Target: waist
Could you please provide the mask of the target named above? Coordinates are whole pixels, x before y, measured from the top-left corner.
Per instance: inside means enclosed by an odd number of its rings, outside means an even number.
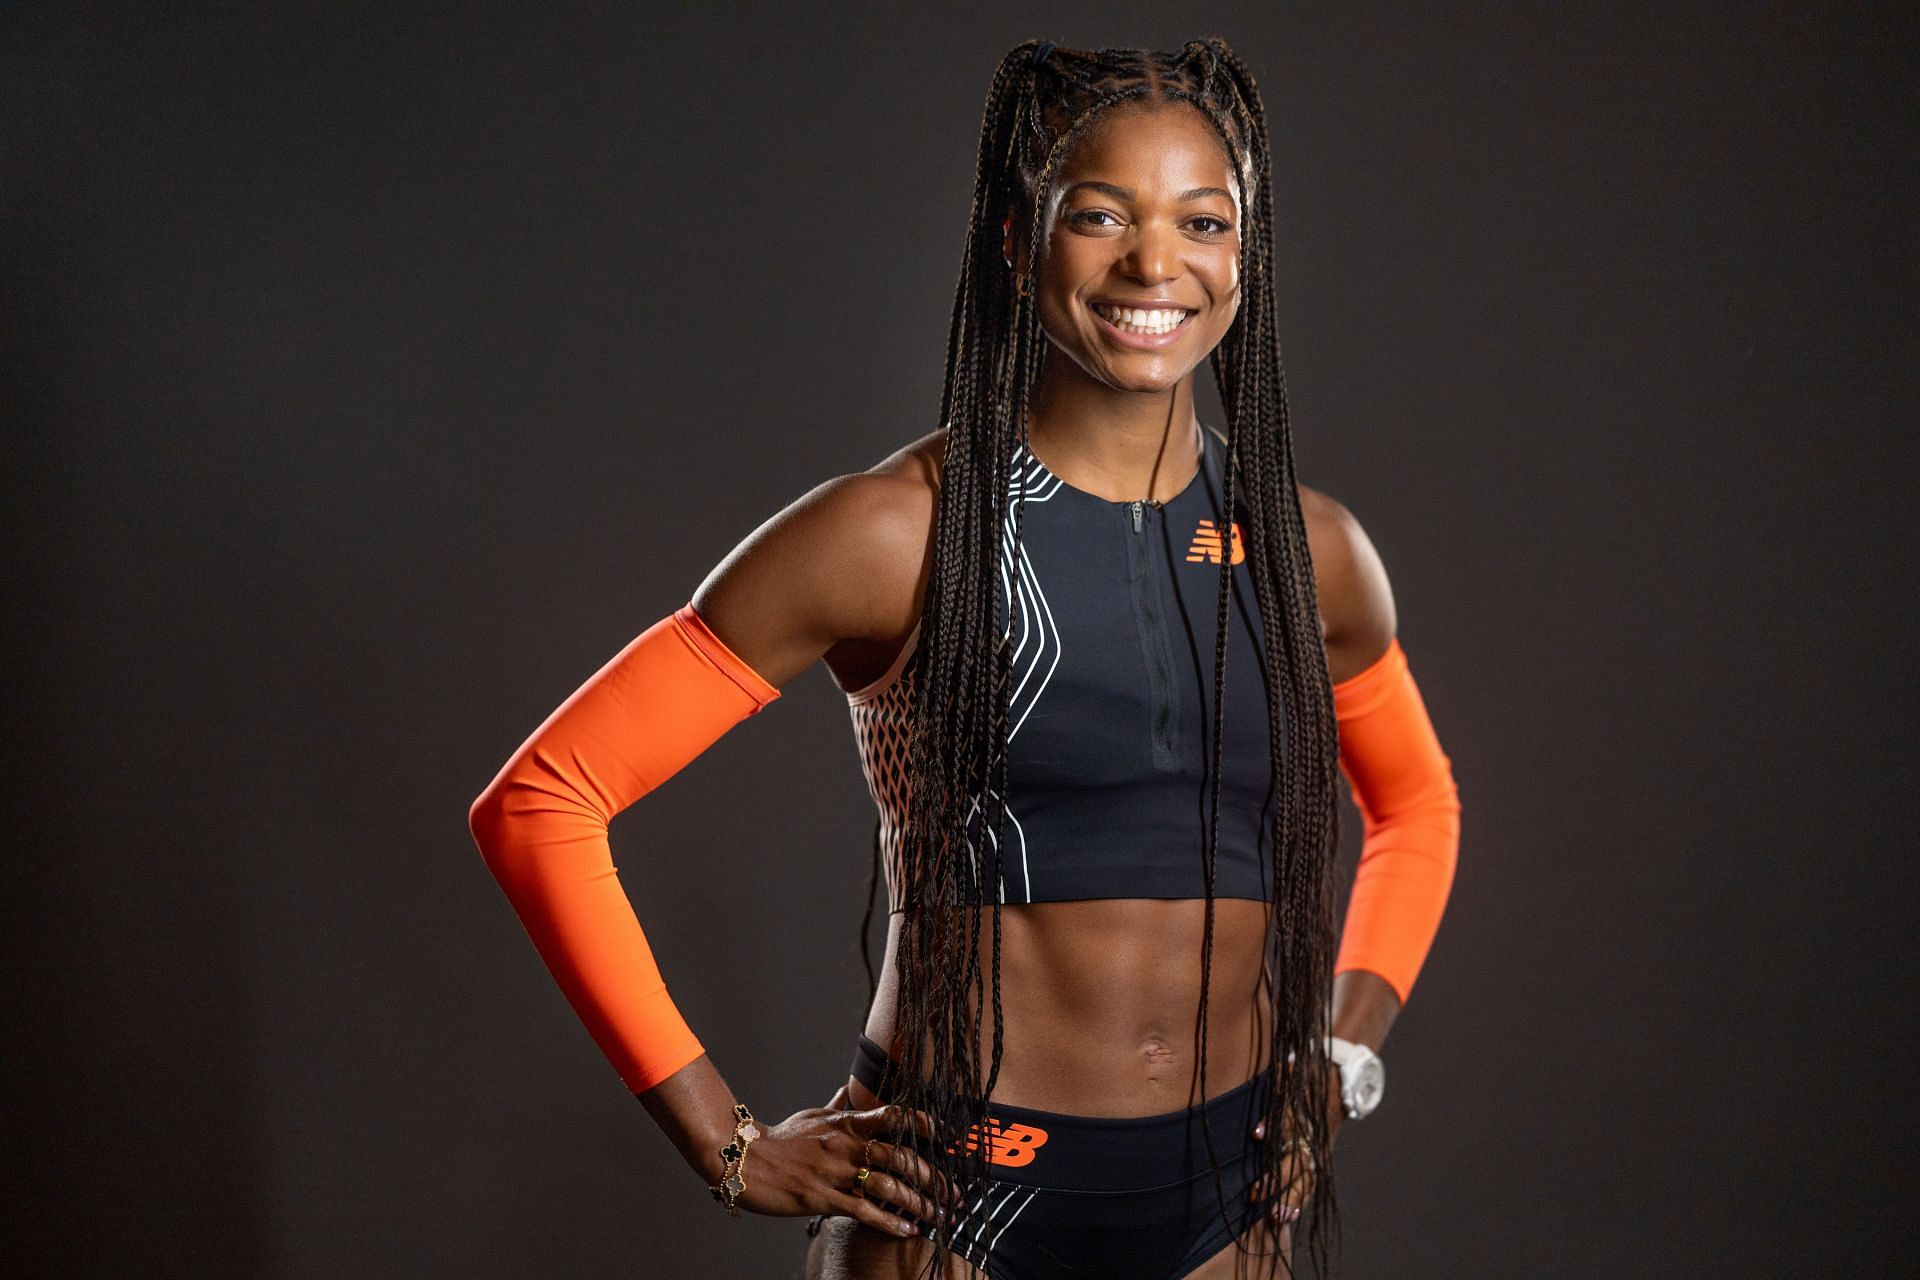
[[[1092,1116],[989,1101],[985,1125],[949,1142],[951,1151],[981,1149],[995,1180],[1017,1185],[1092,1193],[1136,1192],[1196,1180],[1218,1161],[1243,1163],[1254,1158],[1251,1135],[1253,1124],[1263,1114],[1272,1085],[1271,1073],[1262,1071],[1204,1101],[1164,1112],[1126,1117]],[[893,1102],[899,1094],[884,1077],[890,1060],[882,1047],[863,1034],[858,1037],[853,1076],[878,1097]],[[925,1140],[913,1142],[925,1150]]]
[[[1198,1065],[1195,1040],[1205,902],[1188,900],[1105,899],[1002,907],[999,1016],[1004,1022],[1002,1061],[994,1099],[1063,1112],[1121,1117],[1171,1110],[1187,1102]],[[1240,899],[1216,900],[1212,970],[1208,984],[1207,1091],[1210,1095],[1247,1078],[1263,1058],[1271,1024],[1262,983],[1270,904]],[[886,955],[865,1033],[879,1045],[898,1045],[898,955],[903,917],[889,919]],[[976,960],[984,983],[992,984],[992,928],[982,919]],[[983,1062],[991,1054],[996,1001],[986,999],[979,1041]]]

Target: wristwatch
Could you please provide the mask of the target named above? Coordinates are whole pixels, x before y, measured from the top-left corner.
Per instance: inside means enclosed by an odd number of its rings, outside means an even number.
[[[1381,1058],[1365,1045],[1349,1041],[1337,1036],[1329,1036],[1327,1040],[1329,1055],[1338,1063],[1341,1075],[1342,1100],[1348,1119],[1363,1119],[1378,1106],[1384,1094],[1384,1066]]]

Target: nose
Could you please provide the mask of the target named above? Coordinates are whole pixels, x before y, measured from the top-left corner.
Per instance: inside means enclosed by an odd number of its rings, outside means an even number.
[[[1179,240],[1172,228],[1162,227],[1153,222],[1142,222],[1137,228],[1120,267],[1129,277],[1145,285],[1156,285],[1180,274]]]

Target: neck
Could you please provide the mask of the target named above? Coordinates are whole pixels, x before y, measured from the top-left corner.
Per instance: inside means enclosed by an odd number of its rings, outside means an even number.
[[[1028,431],[1033,453],[1048,470],[1070,485],[1113,501],[1145,500],[1162,503],[1178,494],[1200,465],[1200,428],[1193,407],[1193,376],[1190,372],[1166,392],[1126,392],[1092,378],[1064,353],[1050,350],[1029,408]]]

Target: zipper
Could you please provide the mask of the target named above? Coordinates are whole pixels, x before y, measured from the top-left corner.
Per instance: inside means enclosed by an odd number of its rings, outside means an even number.
[[[1173,742],[1175,715],[1172,662],[1144,531],[1144,500],[1130,502],[1133,537],[1129,539],[1130,559],[1136,608],[1136,621],[1146,659],[1151,699],[1150,724],[1154,767],[1161,772],[1173,772],[1181,765]]]

